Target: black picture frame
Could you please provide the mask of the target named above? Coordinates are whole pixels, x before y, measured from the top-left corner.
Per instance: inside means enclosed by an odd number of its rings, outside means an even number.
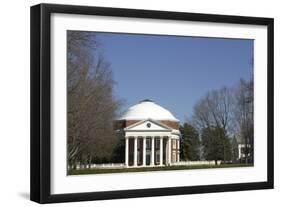
[[[274,39],[274,20],[270,18],[203,14],[161,11],[143,10],[97,7],[47,4],[40,4],[31,7],[31,35],[30,39],[31,43],[31,139],[31,145],[30,158],[31,162],[30,177],[30,200],[40,203],[47,203],[62,202],[95,200],[129,198],[153,196],[161,196],[185,194],[220,192],[262,189],[272,189],[274,186],[274,156],[273,137],[274,107],[273,103],[274,87],[273,55]],[[267,125],[268,129],[267,134],[267,181],[263,182],[255,182],[231,184],[208,185],[198,186],[174,187],[146,189],[129,190],[64,194],[51,194],[50,173],[51,166],[50,159],[50,153],[51,145],[50,141],[51,119],[50,109],[51,105],[51,87],[50,82],[51,78],[50,51],[50,38],[51,26],[50,17],[52,13],[59,13],[124,17],[142,18],[172,20],[190,21],[199,22],[244,24],[251,25],[262,25],[267,26],[268,39],[267,56],[268,61],[267,66],[268,81],[267,90],[268,95],[267,99],[268,109]]]

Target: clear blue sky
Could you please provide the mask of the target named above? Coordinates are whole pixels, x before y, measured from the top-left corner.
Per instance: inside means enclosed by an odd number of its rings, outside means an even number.
[[[247,80],[251,78],[252,72],[253,40],[210,38],[202,38],[171,36],[144,35],[109,33],[97,33],[97,38],[101,46],[102,52],[105,57],[111,64],[115,82],[116,80],[115,91],[116,95],[120,98],[125,99],[124,110],[130,106],[137,103],[143,99],[151,99],[160,105],[171,111],[182,123],[186,117],[191,117],[194,104],[204,95],[209,91],[214,89],[218,89],[224,86],[233,87],[242,78]]]

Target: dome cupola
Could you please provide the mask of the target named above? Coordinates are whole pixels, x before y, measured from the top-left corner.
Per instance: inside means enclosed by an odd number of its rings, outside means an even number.
[[[137,104],[132,106],[121,116],[119,120],[142,120],[147,119],[162,120],[178,122],[179,120],[174,117],[171,112],[166,109],[163,107],[157,104],[153,101],[149,99],[144,99]]]

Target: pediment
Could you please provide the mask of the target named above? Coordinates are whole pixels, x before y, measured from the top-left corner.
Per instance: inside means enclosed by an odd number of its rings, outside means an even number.
[[[149,119],[148,119],[136,123],[124,129],[126,131],[171,131],[173,130],[169,127],[157,121]]]

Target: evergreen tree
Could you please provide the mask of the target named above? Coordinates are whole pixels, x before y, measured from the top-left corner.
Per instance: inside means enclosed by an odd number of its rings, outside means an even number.
[[[214,127],[212,128],[204,128],[202,132],[202,136],[203,154],[205,159],[208,160],[215,160],[216,163],[216,165],[218,160],[223,160],[224,158],[224,142],[225,132],[223,129]]]
[[[185,122],[183,126],[181,126],[181,132],[183,140],[183,148],[182,146],[183,153],[183,157],[185,160],[189,160],[193,161],[195,160],[199,160],[200,157],[199,152],[200,143],[199,138],[199,134],[195,128],[191,125]]]
[[[223,136],[224,142],[224,156],[223,160],[224,162],[228,162],[232,160],[232,152],[231,141],[226,135],[224,138]]]
[[[117,133],[118,142],[115,147],[113,153],[112,152],[111,162],[116,163],[124,163],[125,161],[125,143],[124,134],[122,133]]]
[[[237,163],[238,161],[238,143],[236,137],[234,137],[231,142],[232,157],[232,161],[233,163]]]

